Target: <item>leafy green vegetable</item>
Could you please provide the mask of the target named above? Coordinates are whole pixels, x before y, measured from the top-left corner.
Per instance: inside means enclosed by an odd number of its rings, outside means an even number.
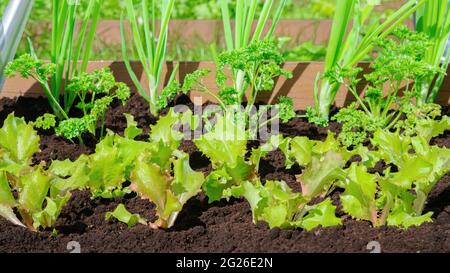
[[[397,123],[396,128],[402,130],[402,134],[409,136],[413,136],[417,135],[422,137],[429,142],[433,137],[436,137],[444,133],[445,131],[450,130],[450,118],[447,116],[442,116],[441,106],[434,104],[429,103],[418,106],[412,104],[411,107],[406,113],[406,118],[403,120],[401,120]]]
[[[278,108],[279,106],[279,116],[281,120],[283,123],[287,123],[290,120],[296,116],[295,110],[294,109],[293,100],[290,98],[285,96],[281,96],[279,99]]]
[[[168,83],[168,84],[163,90],[158,98],[157,103],[158,108],[161,109],[167,107],[170,100],[174,99],[179,92],[186,94],[190,91],[196,86],[200,86],[201,88],[205,88],[203,82],[202,84],[201,78],[207,76],[211,71],[207,69],[199,69],[185,76],[182,86],[178,81],[174,80]]]
[[[143,130],[137,127],[137,122],[135,121],[133,116],[129,114],[124,114],[125,117],[127,122],[127,127],[124,132],[124,136],[125,138],[133,140],[134,139],[138,136],[142,134]]]
[[[328,197],[326,200],[316,205],[312,206],[307,206],[308,214],[302,219],[301,227],[307,230],[311,230],[318,226],[326,227],[330,227],[335,226],[343,224],[342,223],[341,219],[335,216],[336,208]]]
[[[432,212],[423,214],[423,209],[429,194],[441,177],[450,171],[450,150],[443,148],[431,147],[426,139],[420,136],[413,137],[401,136],[398,132],[392,133],[379,130],[374,135],[372,143],[378,150],[369,153],[375,153],[386,162],[393,164],[398,168],[398,172],[391,172],[390,167],[382,174],[370,174],[365,166],[353,163],[348,170],[344,184],[345,191],[341,197],[344,211],[358,219],[371,221],[374,226],[390,225],[408,228],[414,225],[419,225],[425,222],[431,221]]]
[[[117,82],[109,68],[96,70],[91,73],[83,73],[79,76],[73,78],[68,86],[68,90],[79,98],[80,102],[77,104],[77,108],[81,109],[83,113],[83,117],[79,118],[69,118],[60,122],[55,131],[58,136],[63,136],[68,139],[79,138],[80,140],[83,133],[88,132],[96,136],[96,131],[97,121],[101,119],[101,128],[100,139],[104,134],[104,125],[105,113],[108,108],[114,99],[118,99],[123,105],[127,101],[131,94],[129,88],[123,83]],[[86,98],[89,94],[91,99]]]
[[[416,86],[412,82],[419,78],[424,78],[433,73],[423,58],[430,43],[425,35],[413,32],[405,27],[399,27],[387,38],[378,40],[376,44],[378,49],[378,55],[371,67],[374,71],[364,76],[370,84],[362,99],[357,91],[357,85],[360,81],[357,76],[361,69],[347,70],[343,69],[339,71],[329,72],[329,77],[345,86],[358,102],[342,110],[333,119],[343,124],[343,133],[339,136],[344,146],[356,146],[361,144],[367,137],[378,129],[389,129],[397,126],[398,121],[403,114],[407,114],[411,117],[415,112],[411,113],[413,108],[411,99],[417,96]],[[400,89],[405,82],[407,86],[402,90],[405,95],[399,98]],[[385,86],[389,86],[386,97],[382,94]]]
[[[168,115],[163,116],[158,120],[157,124],[150,126],[151,131],[150,134],[150,140],[154,142],[161,142],[173,149],[177,149],[179,146],[181,141],[185,135],[183,134],[186,132],[181,132],[175,129],[176,125],[182,126],[189,125],[188,129],[189,133],[194,129],[197,129],[199,121],[198,116],[194,116],[190,110],[185,112],[175,112],[172,107],[167,114]]]
[[[252,0],[248,1],[242,0],[237,0],[235,6],[235,26],[234,37],[231,29],[230,4],[230,0],[220,0],[219,2],[221,10],[225,36],[226,48],[229,53],[246,47],[253,43],[261,41],[264,29],[268,26],[268,21],[273,4],[273,0],[264,1],[264,4],[257,20],[256,28],[253,30],[253,22],[257,16],[258,4],[258,0]],[[247,88],[246,76],[244,71],[238,67],[232,67],[233,81],[234,85],[232,88],[236,93],[243,94]],[[269,29],[264,39],[271,39],[286,4],[286,0],[281,0],[275,12]],[[242,101],[238,102],[239,106]]]
[[[282,54],[279,52],[276,40],[269,39],[259,41],[255,41],[244,47],[222,53],[217,57],[216,82],[219,92],[218,96],[203,83],[201,78],[209,73],[207,70],[199,70],[186,77],[184,85],[181,89],[183,93],[194,90],[206,93],[216,99],[223,111],[236,112],[235,120],[244,119],[248,124],[251,117],[251,113],[259,93],[264,92],[271,92],[275,86],[275,78],[282,76],[288,78],[292,78],[292,73],[281,68],[283,61]],[[279,98],[278,110],[278,115],[265,123],[267,123],[277,118],[281,118],[285,123],[295,116],[292,100],[283,96]],[[233,86],[226,84],[232,80],[236,85],[235,76],[227,77],[229,70],[234,71],[240,75],[241,80],[241,84],[250,87],[246,88]],[[247,105],[244,111],[237,110],[244,101],[247,97]]]
[[[112,212],[107,212],[105,216],[106,220],[111,220],[109,219],[114,218],[121,222],[122,222],[128,225],[128,227],[132,227],[139,223],[140,224],[147,225],[147,221],[138,214],[133,214],[128,211],[123,204],[119,204],[116,209]]]
[[[60,119],[67,119],[75,98],[67,89],[68,82],[75,76],[86,71],[87,66],[92,49],[98,20],[102,5],[104,4],[104,0],[89,0],[82,17],[80,12],[79,3],[72,3],[72,1],[67,1],[53,0],[51,7],[53,11],[51,17],[52,23],[49,52],[50,52],[50,63],[46,64],[38,58],[29,39],[28,42],[30,50],[30,54],[25,54],[21,56],[8,65],[7,72],[7,76],[12,76],[16,73],[20,73],[23,78],[33,78],[42,86],[52,108],[54,114]],[[81,22],[79,31],[75,31],[77,23]],[[64,94],[64,100],[62,104],[60,101],[60,95]]]
[[[194,140],[194,142],[198,149],[211,160],[214,170],[207,178],[203,188],[206,194],[209,198],[209,203],[221,199],[223,190],[233,185],[238,185],[243,182],[251,179],[256,172],[254,164],[245,160],[247,137],[243,123],[236,124],[233,119],[218,115],[214,128],[209,132]]]
[[[0,148],[4,149],[15,162],[20,164],[27,165],[31,164],[31,160],[33,155],[39,151],[39,144],[40,138],[37,133],[33,128],[32,124],[27,124],[23,118],[18,118],[14,116],[14,112],[8,116],[4,122],[3,126],[0,130]]]
[[[279,227],[284,228],[302,228],[309,230],[319,226],[327,227],[341,224],[341,220],[335,216],[335,208],[328,199],[314,206],[306,206],[307,201],[298,193],[294,193],[285,182],[273,181],[266,181],[264,186],[258,181],[255,183],[245,182],[238,186],[226,190],[226,195],[230,196],[239,197],[244,196],[249,203],[252,210],[254,222],[261,221],[266,221],[271,228]]]
[[[70,172],[62,168],[64,164],[54,161],[51,168],[47,171],[44,170],[43,165],[31,166],[31,160],[34,154],[39,151],[39,137],[34,129],[32,123],[26,123],[23,118],[16,118],[12,112],[6,119],[3,126],[0,131],[0,215],[16,225],[25,226],[32,230],[36,230],[41,227],[46,228],[53,227],[60,213],[62,208],[70,199],[70,190],[75,188],[59,188],[55,186],[63,181],[71,181],[72,177]],[[17,217],[14,208],[21,215],[21,221]]]
[[[378,40],[385,38],[392,33],[392,31],[417,10],[423,6],[428,0],[412,0],[408,1],[400,8],[385,18],[371,16],[378,1],[369,1],[350,0],[346,1],[336,1],[336,9],[334,16],[325,62],[325,71],[323,77],[319,74],[316,79],[314,91],[315,104],[313,108],[307,109],[309,121],[325,127],[328,123],[329,117],[329,112],[338,91],[343,82],[336,81],[329,75],[338,70],[351,70],[370,53]]]
[[[34,127],[37,128],[47,130],[56,126],[56,116],[53,115],[48,113],[45,113],[45,114],[37,118],[34,124]]]
[[[147,198],[156,204],[157,215],[159,218],[154,225],[157,228],[169,228],[173,226],[179,213],[186,202],[201,191],[201,188],[204,181],[204,175],[200,172],[196,172],[192,170],[189,164],[189,155],[179,151],[175,151],[173,161],[173,176],[168,172],[164,170],[158,165],[152,162],[152,153],[142,154],[137,160],[131,175],[132,188],[144,198]]]
[[[245,114],[248,116],[252,107],[253,107],[259,92],[270,91],[274,88],[275,83],[274,78],[281,76],[291,78],[292,74],[280,67],[283,60],[282,56],[278,50],[278,46],[275,40],[264,40],[251,43],[249,46],[232,51],[223,53],[218,56],[217,67],[216,81],[220,91],[219,94],[221,99],[225,105],[231,105],[235,104],[240,105],[243,101],[246,89],[238,90],[226,84],[227,77],[225,73],[227,67],[233,70],[237,70],[242,71],[244,80],[246,85],[250,86],[247,96],[247,106]]]
[[[329,190],[337,179],[343,176],[342,169],[345,163],[345,162],[340,154],[330,150],[324,156],[313,155],[310,163],[307,165],[305,170],[297,179],[300,183],[302,187],[302,196],[309,201],[320,195],[324,196]]]

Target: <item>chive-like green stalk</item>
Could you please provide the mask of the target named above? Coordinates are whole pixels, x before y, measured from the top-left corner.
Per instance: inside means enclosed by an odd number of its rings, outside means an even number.
[[[427,35],[432,43],[426,52],[425,59],[430,66],[437,71],[434,75],[424,79],[418,79],[417,83],[419,86],[420,93],[417,99],[418,104],[429,103],[434,102],[439,92],[448,67],[450,55],[450,51],[446,51],[447,44],[450,34],[450,16],[449,12],[450,4],[450,0],[432,0],[434,1],[429,1],[417,10],[416,19],[416,30]]]
[[[373,49],[374,43],[377,39],[386,37],[397,27],[402,23],[429,0],[410,0],[399,9],[389,16],[384,22],[380,23],[377,19],[368,27],[364,35],[361,37],[361,29],[368,19],[374,7],[374,4],[369,3],[364,6],[361,5],[361,0],[350,0],[342,1],[336,0],[336,10],[330,35],[329,43],[325,63],[325,71],[328,72],[338,67],[345,68],[353,67],[366,57]],[[319,89],[319,84],[315,90],[315,113],[318,117],[321,124],[327,123],[329,116],[329,112],[341,84],[324,77]],[[354,22],[350,29],[350,22]]]
[[[75,36],[76,27],[79,16],[79,4],[75,1],[61,0],[53,0],[53,7],[51,53],[51,62],[56,65],[56,71],[51,78],[51,86],[50,90],[52,95],[58,102],[62,91],[64,98],[63,105],[64,113],[61,112],[60,107],[56,106],[54,100],[49,100],[56,115],[60,118],[64,118],[70,110],[77,95],[66,91],[67,83],[74,77],[86,71],[92,48],[101,7],[104,0],[90,0],[84,17],[81,21],[81,27]]]
[[[138,58],[148,79],[147,91],[134,72],[131,66],[127,51],[127,46],[125,29],[124,24],[124,14],[122,14],[120,27],[122,40],[122,54],[127,69],[133,82],[141,96],[149,102],[150,110],[153,115],[157,115],[159,110],[157,106],[157,103],[162,76],[162,71],[163,65],[166,59],[166,51],[168,40],[168,35],[169,23],[174,6],[175,0],[162,0],[160,11],[161,13],[161,19],[159,33],[159,37],[157,37],[156,22],[157,16],[156,12],[157,8],[157,1],[151,0],[151,15],[149,12],[148,0],[142,0],[139,9],[143,11],[141,17],[138,16],[132,0],[126,0],[126,11],[131,29],[131,35],[133,42],[132,47],[137,53]],[[173,80],[178,69],[174,69],[170,78]]]

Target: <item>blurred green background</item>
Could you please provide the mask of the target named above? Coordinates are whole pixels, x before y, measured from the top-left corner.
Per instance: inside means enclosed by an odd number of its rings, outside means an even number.
[[[26,33],[31,39],[37,53],[40,58],[45,59],[49,57],[50,39],[51,33],[42,29],[45,25],[47,29],[51,27],[52,0],[35,0],[35,2],[30,19],[26,29]],[[288,0],[282,19],[303,19],[312,20],[331,19],[334,13],[335,5],[335,1],[341,0]],[[189,43],[196,45],[187,47],[182,41],[177,41],[172,38],[172,42],[167,52],[169,60],[198,61],[211,60],[213,55],[211,49],[219,51],[223,48],[222,44],[209,45],[195,37]],[[220,8],[217,1],[213,0],[177,0],[173,16],[174,19],[220,19]],[[326,45],[322,44],[315,44],[311,41],[298,45],[294,45],[284,38],[281,49],[287,60],[294,61],[309,61],[322,60],[326,53]],[[122,60],[120,45],[109,45],[104,41],[96,39],[91,60]],[[101,19],[108,20],[116,20],[120,18],[121,13],[124,9],[121,0],[106,0],[101,10]],[[28,49],[25,39],[23,39],[17,54],[27,53]],[[2,14],[9,0],[0,0],[0,14]],[[81,8],[81,15],[88,2],[87,0],[80,0]],[[398,2],[398,0],[382,0],[383,3],[390,2]],[[386,10],[385,14],[393,11]]]

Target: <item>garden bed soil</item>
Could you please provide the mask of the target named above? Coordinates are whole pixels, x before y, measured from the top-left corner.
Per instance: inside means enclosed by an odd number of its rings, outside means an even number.
[[[343,226],[328,228],[317,228],[312,231],[269,229],[266,223],[253,224],[250,208],[246,201],[236,199],[209,204],[207,199],[202,193],[190,200],[180,214],[174,228],[170,230],[153,230],[146,226],[138,225],[132,228],[113,220],[105,222],[105,213],[114,210],[118,204],[123,203],[131,212],[139,214],[149,220],[155,220],[154,205],[133,195],[117,200],[92,200],[89,191],[76,191],[62,213],[57,223],[57,236],[53,238],[51,230],[36,233],[14,225],[0,218],[0,252],[69,252],[67,246],[70,241],[80,242],[81,252],[365,252],[369,252],[367,246],[370,241],[379,241],[382,252],[450,252],[450,174],[446,174],[431,193],[425,211],[434,211],[433,222],[405,230],[390,227],[372,228],[369,222],[353,220],[342,213],[339,199],[340,191],[335,191],[332,196],[333,202],[338,206],[337,213],[343,220]],[[96,140],[88,138],[85,145],[73,144],[48,132],[40,131],[42,151],[34,156],[34,162],[69,159],[74,160],[81,154],[88,154],[94,151]],[[121,134],[127,125],[122,113],[131,113],[144,131],[143,140],[149,132],[149,125],[155,123],[156,119],[150,116],[147,103],[138,95],[133,95],[126,105],[114,104],[106,115],[106,127]],[[46,99],[21,97],[16,100],[7,98],[0,99],[0,127],[9,113],[13,112],[29,121],[46,112],[50,111]],[[294,190],[299,191],[299,186],[295,181],[295,175],[300,174],[302,169],[295,165],[290,171],[284,168],[284,155],[279,151],[273,151],[262,161],[260,169],[262,180],[285,180]],[[322,128],[309,124],[303,119],[297,118],[281,126],[281,132],[287,136],[307,136],[314,139],[324,139],[328,131],[339,132],[339,125],[332,122],[328,128]],[[209,161],[199,152],[191,141],[183,141],[181,149],[191,154],[191,164],[194,169],[208,173],[211,169]],[[446,134],[433,140],[433,144],[450,148],[450,133]],[[188,98],[180,97],[174,101],[178,104],[191,104]],[[449,115],[450,109],[447,105],[443,113]],[[377,172],[384,166],[378,166]]]

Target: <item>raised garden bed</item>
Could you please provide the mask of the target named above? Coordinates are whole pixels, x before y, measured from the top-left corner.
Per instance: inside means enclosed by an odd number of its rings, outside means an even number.
[[[271,229],[262,222],[255,226],[252,222],[251,210],[247,202],[240,200],[222,201],[209,204],[206,197],[201,194],[189,201],[172,229],[168,230],[152,230],[146,226],[139,225],[130,229],[123,223],[105,221],[105,213],[114,210],[119,203],[124,203],[131,212],[139,214],[150,220],[155,220],[153,204],[132,195],[114,201],[102,200],[92,200],[89,191],[79,191],[73,194],[70,202],[64,209],[55,227],[59,232],[56,237],[51,237],[51,231],[35,233],[0,219],[0,252],[70,252],[67,247],[70,241],[80,242],[81,252],[334,252],[356,252],[367,253],[372,250],[366,246],[372,241],[380,242],[382,252],[450,252],[450,175],[445,175],[431,193],[425,211],[434,211],[433,223],[426,223],[419,227],[413,227],[406,231],[390,227],[374,228],[367,222],[352,220],[348,216],[344,217],[342,226],[327,228],[318,228],[312,231]],[[81,154],[89,154],[93,152],[95,142],[89,142],[85,145],[73,144],[52,134],[41,132],[41,152],[34,157],[34,162],[69,159],[74,160]],[[148,133],[149,126],[157,120],[149,114],[148,106],[140,95],[133,95],[127,105],[115,105],[107,111],[106,126],[118,133],[122,133],[127,125],[122,113],[130,113],[134,115],[139,125]],[[2,98],[0,102],[0,125],[9,113],[14,112],[30,121],[50,110],[46,99],[21,97],[16,99]],[[261,163],[261,176],[263,180],[284,180],[294,189],[299,190],[299,186],[294,176],[301,173],[301,169],[297,167],[287,171],[284,166],[284,156],[279,150],[269,154]],[[284,136],[306,136],[313,139],[325,139],[328,130],[338,133],[340,129],[338,124],[333,122],[325,129],[308,123],[305,119],[296,118],[280,128]],[[194,169],[207,173],[212,170],[209,162],[190,141],[184,141],[181,149],[191,155],[191,165]],[[450,148],[450,134],[448,133],[431,141],[438,146]],[[332,194],[333,203],[338,206],[337,216],[343,216],[339,203],[340,190]],[[174,103],[191,104],[188,97],[178,97]],[[443,113],[449,115],[450,109],[447,105]],[[384,169],[380,164],[374,172]]]
[[[8,77],[0,99],[0,252],[367,252],[450,252],[450,77],[446,77],[450,56],[445,47],[450,31],[450,18],[445,15],[446,5],[426,0],[408,1],[384,18],[367,19],[377,7],[373,1],[361,6],[359,1],[337,1],[334,21],[317,22],[320,36],[311,36],[313,26],[292,21],[279,21],[286,1],[278,3],[271,20],[272,1],[264,1],[260,15],[258,0],[236,2],[236,20],[230,16],[232,4],[221,0],[224,33],[211,31],[218,21],[170,21],[175,0],[165,0],[161,7],[153,0],[150,6],[161,13],[161,23],[156,23],[156,12],[148,13],[148,1],[142,0],[137,17],[135,1],[124,1],[130,29],[116,21],[100,23],[98,29],[112,39],[107,43],[120,45],[124,62],[112,61],[89,62],[102,0],[92,0],[80,25],[76,4],[55,0],[52,27],[50,62],[41,60],[32,49],[7,65],[3,72]],[[183,41],[198,33],[208,43],[218,39],[227,49],[211,47],[216,62],[167,62],[166,50],[173,35],[168,29],[169,24],[174,29],[191,28],[180,36]],[[325,62],[286,62],[276,35],[288,35],[296,42],[306,39],[329,39]],[[417,16],[416,26],[405,22],[414,12]],[[141,22],[152,22],[151,27],[141,27]],[[305,32],[292,28],[298,24]],[[129,54],[136,50],[138,57]]]

